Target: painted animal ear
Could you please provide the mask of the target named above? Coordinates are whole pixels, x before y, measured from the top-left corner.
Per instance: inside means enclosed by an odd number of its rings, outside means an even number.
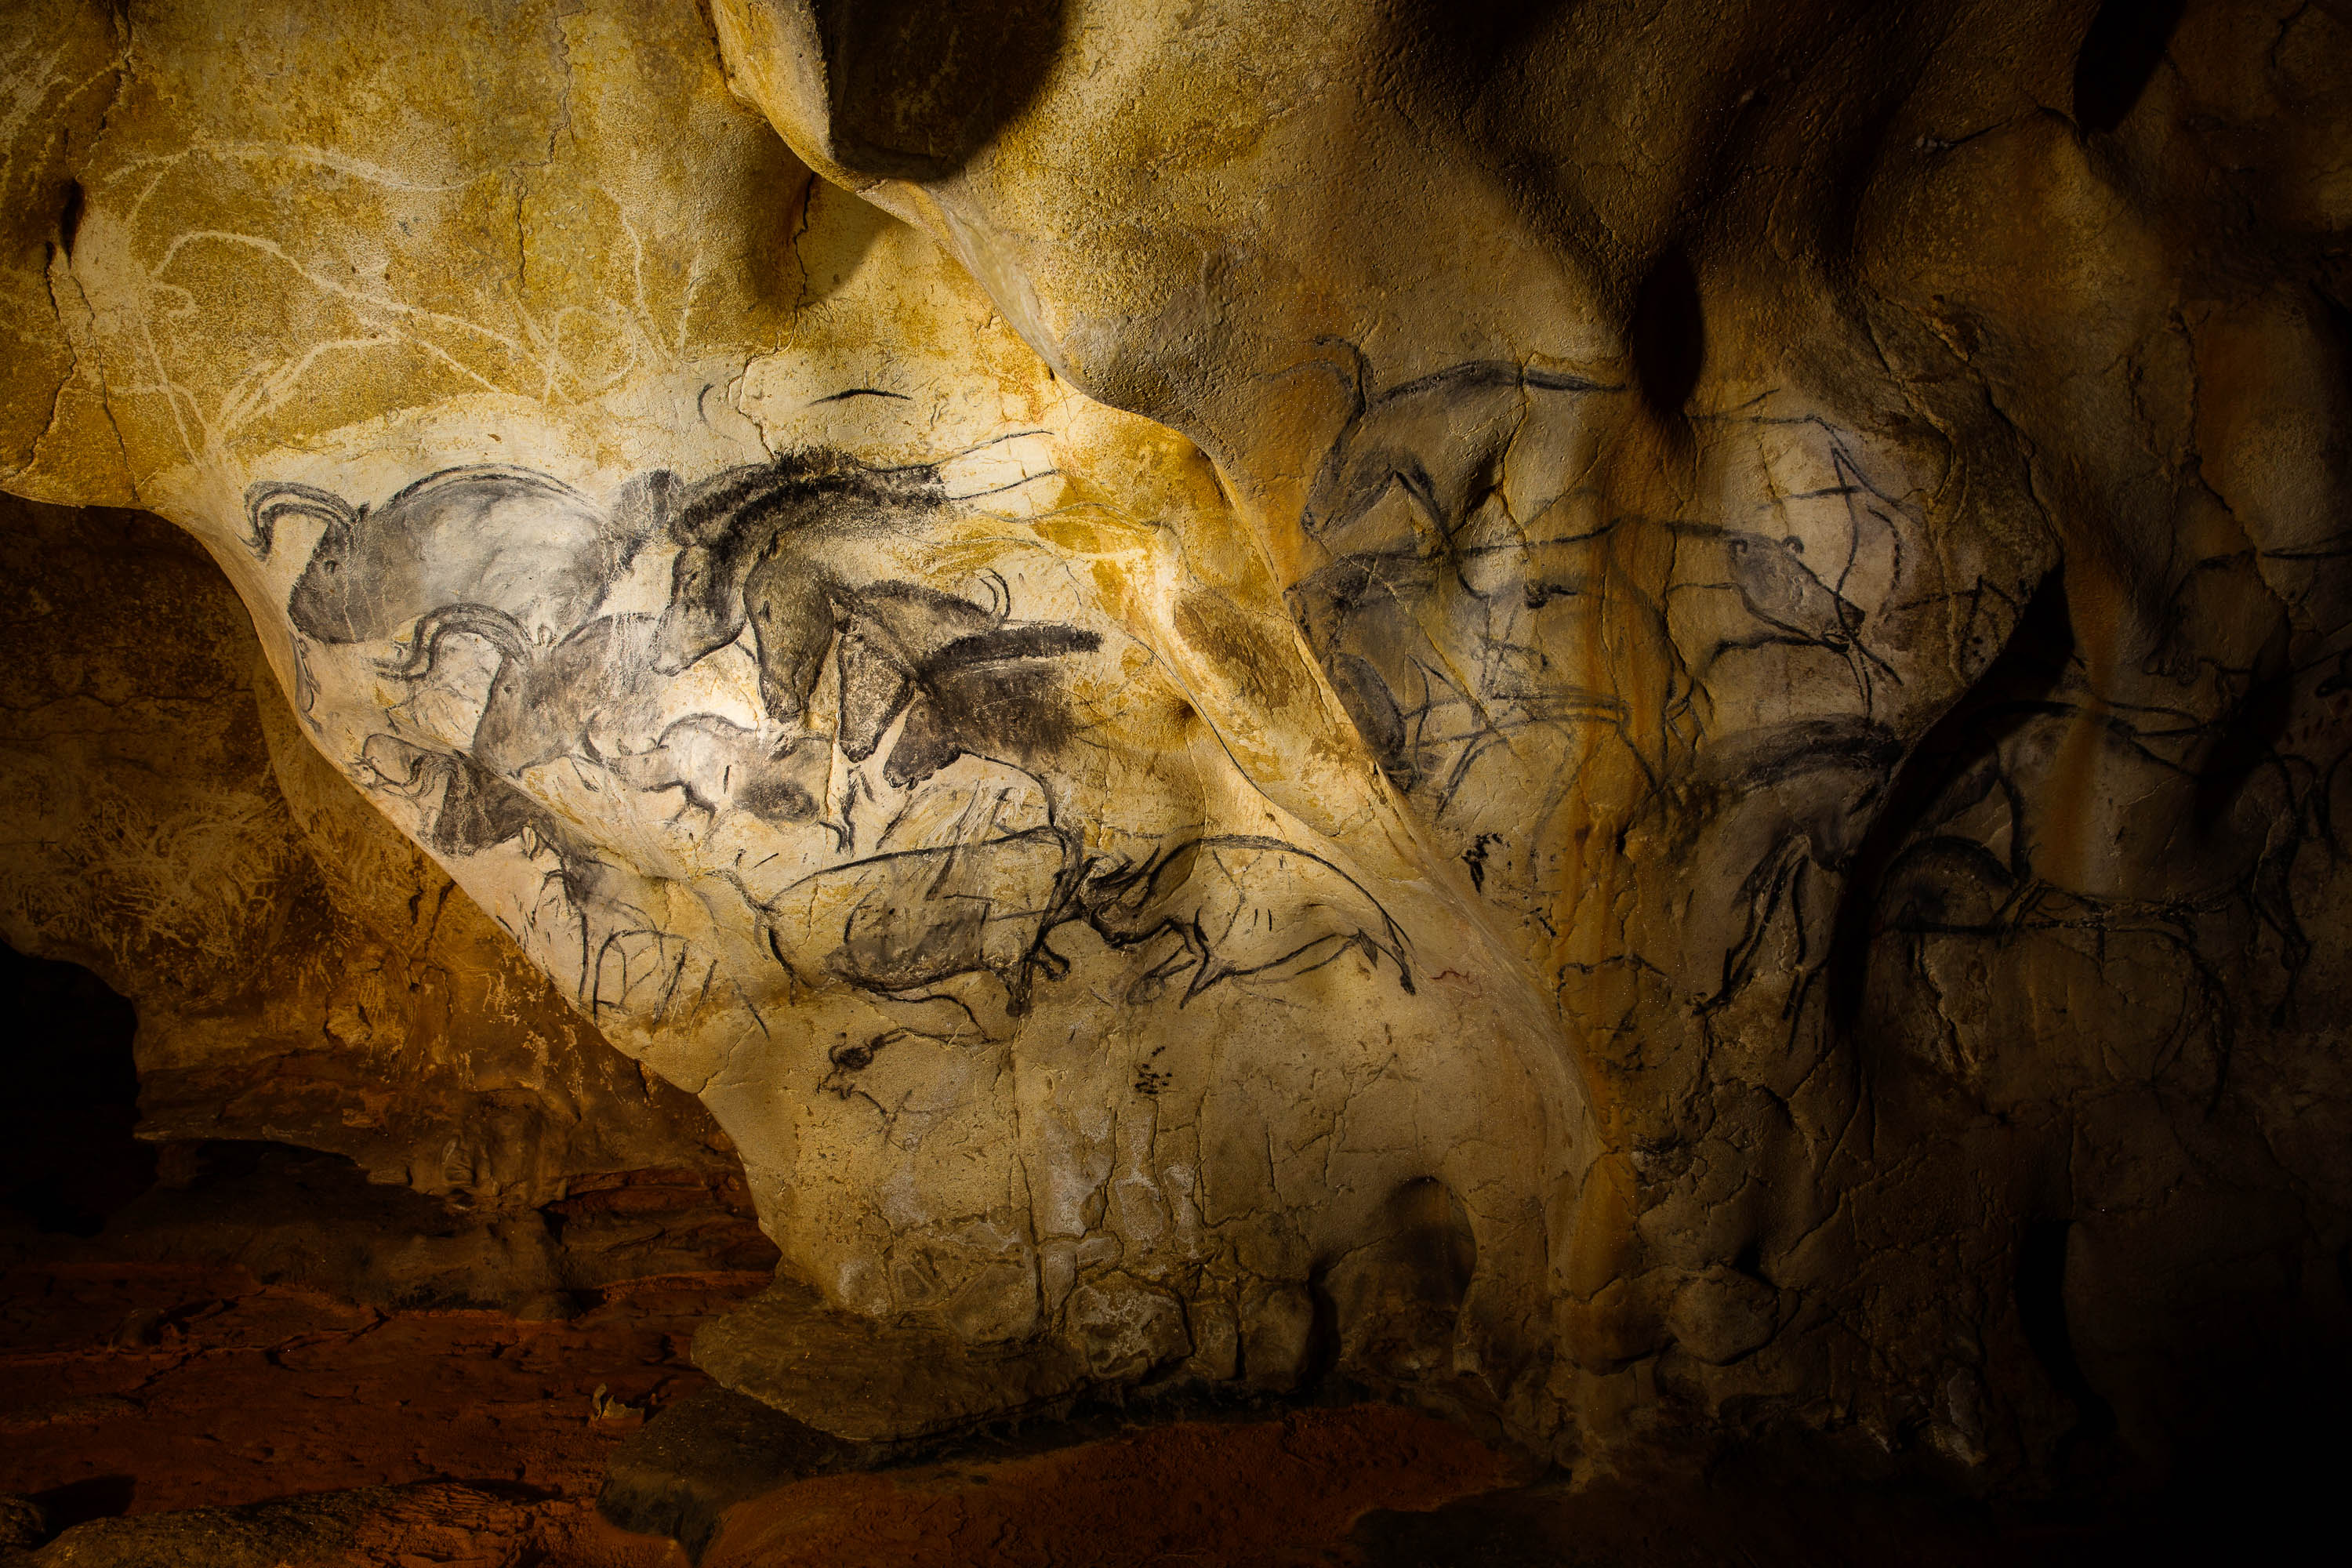
[[[285,516],[311,516],[326,523],[330,530],[339,527],[349,530],[359,518],[348,502],[336,494],[315,487],[279,481],[259,481],[248,486],[244,495],[249,534],[244,542],[257,560],[267,560],[274,545],[274,532],[278,521]]]
[[[1001,624],[1008,617],[1010,609],[1010,590],[1003,578],[993,570],[983,569],[961,578],[955,585],[955,595],[982,611],[992,623]]]

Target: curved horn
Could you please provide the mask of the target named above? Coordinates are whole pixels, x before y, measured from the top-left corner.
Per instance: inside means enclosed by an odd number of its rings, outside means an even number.
[[[244,495],[249,534],[243,542],[257,559],[268,560],[273,547],[275,528],[279,518],[289,514],[313,516],[331,526],[350,527],[358,520],[354,509],[340,496],[317,487],[281,481],[259,481],[248,486]]]
[[[359,764],[374,777],[376,787],[388,788],[407,798],[416,798],[439,780],[455,777],[457,765],[452,758],[385,732],[371,735],[362,747]]]
[[[450,636],[478,636],[498,647],[504,659],[526,656],[530,643],[520,624],[508,613],[491,606],[463,603],[441,606],[419,618],[407,643],[395,645],[399,657],[378,662],[377,668],[389,677],[410,681],[429,675],[436,663],[440,644]]]

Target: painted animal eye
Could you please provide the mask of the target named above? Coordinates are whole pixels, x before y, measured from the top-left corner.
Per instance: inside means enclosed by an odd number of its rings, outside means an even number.
[[[331,558],[322,559],[320,564],[323,572],[328,574],[334,574],[339,569],[339,563]]]

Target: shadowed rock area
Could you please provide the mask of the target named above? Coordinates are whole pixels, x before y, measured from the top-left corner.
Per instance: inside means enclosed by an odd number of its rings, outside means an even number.
[[[0,1259],[8,1270],[0,1536],[42,1562],[908,1563],[2060,1561],[2250,1532],[2327,1490],[2352,1369],[2352,7],[2335,0],[0,0]]]

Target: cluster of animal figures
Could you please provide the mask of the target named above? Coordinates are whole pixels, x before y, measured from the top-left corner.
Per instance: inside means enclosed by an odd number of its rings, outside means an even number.
[[[1618,828],[1703,797],[1733,854],[1683,847],[1690,875],[1718,874],[1732,914],[1717,947],[1686,929],[1684,984],[1702,1023],[1754,984],[1775,927],[1795,931],[1796,974],[1780,1011],[1791,1033],[1823,1002],[1850,1027],[1881,938],[1905,950],[1879,971],[1915,973],[1924,946],[2082,942],[2105,963],[2133,954],[2170,975],[2171,999],[2136,995],[2132,1005],[2176,1016],[2159,1056],[2203,1035],[2216,1093],[2234,1027],[2231,980],[2266,932],[2285,1008],[2312,949],[2295,909],[2296,859],[2344,811],[2342,655],[2289,668],[2280,584],[2293,577],[2311,619],[2335,615],[2344,547],[2220,555],[2180,574],[2163,613],[2165,645],[2146,666],[2095,678],[2072,627],[2063,574],[2053,570],[2024,600],[1995,582],[1941,580],[1915,487],[1874,477],[1852,432],[1776,395],[1691,420],[1716,500],[1706,518],[1634,517],[1611,508],[1590,479],[1592,402],[1629,394],[1574,374],[1475,362],[1363,395],[1317,477],[1302,523],[1329,559],[1289,591],[1291,612],[1382,770],[1465,862],[1478,891],[1553,938],[1549,888],[1586,858],[1568,850],[1563,825],[1612,818],[1572,802],[1608,796]],[[1895,715],[1906,708],[1905,649],[1954,626],[1983,674],[1907,756]],[[2086,788],[2108,805],[2104,826],[2078,816]],[[2288,711],[2326,714],[2284,732]],[[1750,831],[1736,802],[1759,801]]]
[[[2202,1030],[2225,1059],[2232,1005],[2210,951],[2216,917],[2244,910],[2270,932],[2290,987],[2308,952],[2290,885],[2298,849],[2326,835],[2341,768],[2219,731],[2211,714],[2089,689],[2055,575],[2023,606],[1989,584],[1915,584],[1904,541],[1921,536],[1916,509],[1867,478],[1846,437],[1813,416],[1748,409],[1700,424],[1811,457],[1822,482],[1759,499],[1768,531],[1723,523],[1586,515],[1574,405],[1623,389],[1478,363],[1362,398],[1311,492],[1305,525],[1331,558],[1291,590],[1288,606],[1368,749],[1492,902],[1548,936],[1563,801],[1613,768],[1632,810],[1668,800],[1727,691],[1822,689],[1717,771],[1722,800],[1793,787],[1825,805],[1783,814],[1743,853],[1702,1016],[1754,982],[1769,929],[1792,922],[1801,949],[1788,1018],[1823,975],[1848,1018],[1876,934],[1918,943],[2070,933],[2146,947],[2179,979],[2174,1040]],[[614,943],[667,940],[590,835],[526,791],[527,772],[566,757],[635,792],[669,792],[708,825],[736,814],[828,837],[824,864],[782,889],[731,879],[774,956],[800,981],[837,980],[879,998],[923,998],[961,975],[994,975],[1011,1017],[1069,968],[1049,938],[1074,921],[1144,963],[1125,999],[1191,998],[1234,975],[1282,981],[1352,952],[1413,988],[1410,942],[1379,900],[1337,865],[1283,839],[1101,828],[1101,796],[1073,786],[1115,748],[1072,703],[1072,672],[1117,693],[1116,634],[1014,616],[1012,589],[991,570],[930,587],[889,566],[891,542],[921,543],[961,509],[936,464],[882,468],[818,447],[688,481],[661,470],[630,480],[604,507],[543,472],[490,464],[435,472],[372,510],[315,487],[265,480],[247,491],[248,548],[266,558],[289,518],[324,527],[290,596],[300,709],[312,704],[304,647],[389,646],[379,671],[397,689],[420,689],[464,643],[492,661],[486,698],[463,745],[386,729],[364,740],[360,777],[417,805],[430,847],[458,858],[520,838],[574,909],[612,915],[598,952],[580,915],[579,993],[593,1011],[640,986],[648,964],[624,961],[619,992],[606,977]],[[2051,879],[2042,867],[2053,759],[2090,711],[2105,793],[2159,815],[2188,791],[2207,826],[2193,865],[2168,852]],[[1982,623],[2009,649],[1900,771],[1905,749],[1882,714],[1906,615]],[[915,833],[898,817],[862,841],[850,807],[877,752],[884,783],[908,792],[969,755],[1034,784]],[[2172,612],[2190,675],[2241,693],[2258,684],[2257,659],[2214,662],[2256,568],[2235,557],[2189,574]],[[761,721],[701,710],[655,720],[657,690],[750,634]],[[1632,681],[1554,662],[1605,613],[1617,664],[1655,666],[1654,711],[1635,711]],[[656,541],[676,550],[660,613],[601,613],[613,588]],[[787,907],[846,910],[835,930],[793,932]],[[658,955],[670,992],[694,979]],[[1671,558],[1665,581],[1629,561]]]
[[[1181,1001],[1236,974],[1285,978],[1355,950],[1412,987],[1406,939],[1376,901],[1331,863],[1278,839],[1202,834],[1160,844],[1141,857],[1091,850],[1065,786],[1083,729],[1065,679],[1071,661],[1106,654],[1104,636],[1066,623],[1017,620],[1004,579],[982,570],[947,590],[877,574],[877,541],[919,540],[955,506],[937,465],[873,468],[835,449],[814,447],[688,482],[664,469],[632,480],[605,508],[546,473],[504,464],[453,468],[415,481],[373,510],[313,486],[264,481],[247,490],[248,548],[267,559],[289,518],[324,525],[287,605],[299,640],[297,708],[310,715],[318,693],[304,646],[390,645],[376,670],[398,689],[420,690],[465,643],[490,651],[488,694],[462,747],[384,730],[367,737],[358,757],[361,780],[417,805],[430,848],[464,858],[511,841],[557,862],[549,878],[581,917],[581,994],[593,1009],[617,1005],[607,974],[613,944],[661,932],[588,834],[526,792],[524,774],[562,758],[597,770],[632,792],[677,792],[679,813],[710,825],[739,812],[772,826],[823,830],[831,862],[781,889],[756,890],[726,869],[778,960],[803,983],[837,981],[878,997],[920,999],[959,975],[993,973],[1010,1016],[1026,1013],[1037,979],[1068,973],[1048,939],[1058,926],[1082,920],[1115,949],[1167,948],[1129,986],[1129,1003],[1153,1002],[1182,981]],[[886,747],[879,771],[892,790],[910,793],[966,755],[1015,770],[1037,786],[1025,806],[1000,789],[940,831],[904,832],[918,795],[865,844],[849,806],[866,763]],[[650,721],[660,689],[750,632],[763,723],[701,711]],[[675,545],[667,602],[659,614],[601,613],[610,590],[655,542]],[[1303,877],[1331,891],[1276,931],[1251,906]],[[814,944],[784,937],[792,907],[844,908],[839,925]],[[588,952],[591,909],[608,916],[603,952]],[[614,744],[637,727],[651,744]]]

